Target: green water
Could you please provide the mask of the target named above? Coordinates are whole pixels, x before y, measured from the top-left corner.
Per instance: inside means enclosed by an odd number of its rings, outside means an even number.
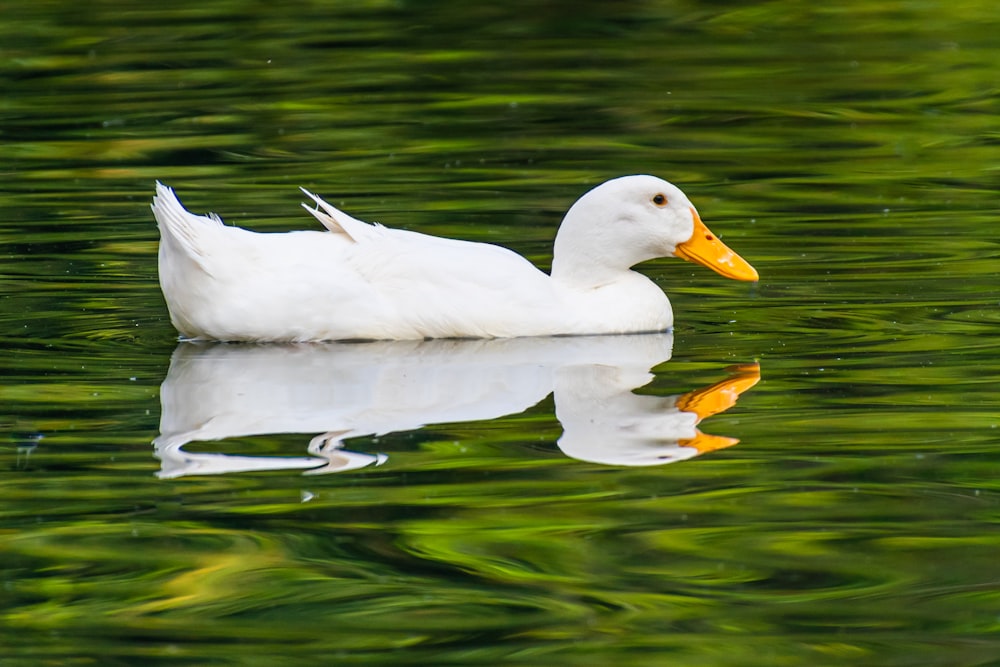
[[[0,11],[0,567],[0,665],[412,664],[633,665],[1000,665],[1000,356],[997,266],[1000,20],[993,1],[787,2],[458,3],[46,2],[11,0]],[[606,178],[645,171],[682,186],[711,228],[761,272],[760,285],[748,287],[686,263],[664,259],[641,267],[670,293],[677,321],[673,337],[600,347],[327,346],[320,350],[178,346],[156,283],[156,232],[148,206],[156,179],[175,187],[188,207],[264,231],[315,227],[299,208],[301,184],[363,219],[427,232],[506,244],[545,267],[560,214],[585,190]],[[631,468],[593,459],[661,447],[676,453],[675,397],[713,386],[757,360],[762,380],[698,428],[741,442],[686,460]],[[624,403],[663,436],[648,442],[613,420]],[[571,425],[578,414],[594,416],[598,443],[582,445]],[[348,456],[313,439],[339,432]]]

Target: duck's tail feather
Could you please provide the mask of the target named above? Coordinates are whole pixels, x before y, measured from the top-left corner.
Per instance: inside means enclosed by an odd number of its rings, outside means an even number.
[[[334,207],[304,188],[300,188],[315,204],[318,208],[313,208],[304,202],[302,206],[322,224],[325,228],[331,232],[343,235],[355,242],[360,242],[375,235],[380,227],[356,219]]]
[[[206,230],[206,226],[211,228],[224,227],[222,220],[217,215],[201,216],[188,212],[179,201],[172,189],[157,181],[156,192],[151,207],[161,233],[164,242],[176,244],[183,253],[207,270],[206,261],[207,257],[200,239]]]

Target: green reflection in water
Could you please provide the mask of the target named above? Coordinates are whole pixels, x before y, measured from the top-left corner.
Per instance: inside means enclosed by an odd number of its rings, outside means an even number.
[[[824,664],[981,665],[996,661],[997,350],[995,110],[998,20],[993,2],[733,5],[668,2],[448,6],[411,3],[285,7],[227,1],[127,7],[119,3],[7,2],[0,22],[0,124],[5,158],[0,197],[0,433],[0,640],[8,663],[325,664],[336,661],[405,664]],[[762,283],[751,289],[673,261],[643,267],[671,294],[678,319],[673,357],[642,392],[667,397],[714,383],[728,364],[760,359],[764,379],[733,408],[706,421],[705,430],[740,438],[741,444],[675,465],[631,470],[583,463],[560,454],[552,399],[496,420],[442,424],[348,442],[355,451],[388,454],[385,465],[320,478],[282,472],[159,480],[149,443],[158,433],[159,390],[175,340],[156,286],[155,231],[147,207],[155,178],[179,188],[194,211],[215,210],[230,222],[276,231],[312,225],[297,209],[301,184],[365,220],[512,246],[544,267],[560,213],[590,184],[633,171],[658,173],[684,187],[709,225],[762,272]],[[302,436],[272,433],[191,447],[262,456],[303,456]]]

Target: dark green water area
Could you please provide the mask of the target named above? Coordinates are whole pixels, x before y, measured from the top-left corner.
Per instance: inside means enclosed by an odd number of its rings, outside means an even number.
[[[1000,13],[993,1],[755,2],[321,2],[5,0],[0,18],[0,665],[823,665],[1000,666]],[[556,226],[573,200],[600,181],[631,173],[656,173],[684,189],[712,230],[760,271],[759,284],[738,283],[673,258],[639,266],[671,296],[677,322],[671,335],[572,340],[240,346],[179,344],[157,286],[157,233],[149,208],[156,179],[175,188],[188,208],[264,232],[318,228],[300,206],[302,185],[359,218],[423,232],[506,245],[547,269]]]

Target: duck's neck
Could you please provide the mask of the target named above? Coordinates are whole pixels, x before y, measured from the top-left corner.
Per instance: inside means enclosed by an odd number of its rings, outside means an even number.
[[[561,234],[555,242],[551,271],[551,276],[554,281],[580,289],[591,289],[603,286],[619,280],[631,271],[626,267],[608,265],[606,254],[596,250],[564,242],[560,244]]]
[[[638,255],[634,249],[622,244],[602,233],[607,228],[577,219],[572,208],[559,228],[554,244],[551,274],[554,281],[579,289],[592,289],[616,282],[633,274],[630,267],[647,258]]]

